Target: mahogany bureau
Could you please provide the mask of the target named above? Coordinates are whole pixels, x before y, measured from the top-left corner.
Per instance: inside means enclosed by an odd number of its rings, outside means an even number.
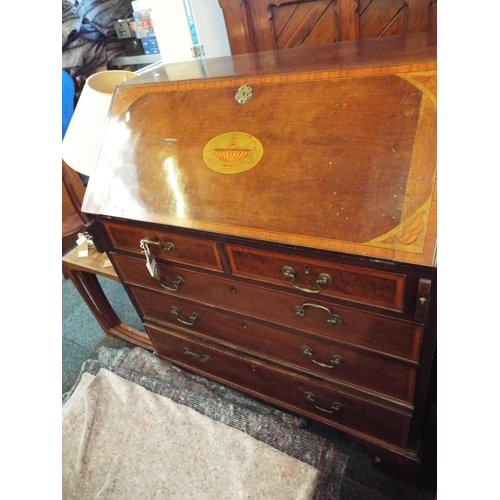
[[[343,431],[369,448],[381,463],[409,479],[417,477],[422,453],[422,431],[436,342],[435,313],[436,273],[436,36],[428,33],[269,52],[169,65],[153,70],[116,88],[100,156],[87,188],[83,210],[92,221],[88,226],[98,250],[106,252],[139,314],[156,353],[185,368],[228,385],[275,406]]]

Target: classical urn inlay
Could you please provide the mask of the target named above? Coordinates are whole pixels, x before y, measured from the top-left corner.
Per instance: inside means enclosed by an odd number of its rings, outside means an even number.
[[[213,170],[222,173],[231,174],[243,172],[255,166],[261,160],[263,153],[263,147],[259,140],[252,135],[242,132],[228,132],[215,137],[208,142],[205,147],[203,153],[203,157],[207,166]]]

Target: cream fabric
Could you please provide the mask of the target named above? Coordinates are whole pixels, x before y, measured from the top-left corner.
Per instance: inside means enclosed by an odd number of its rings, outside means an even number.
[[[312,498],[318,478],[318,470],[275,449],[238,430],[204,416],[192,409],[149,391],[102,368],[96,377],[84,372],[78,387],[63,407],[62,423],[63,451],[63,499],[83,500],[88,499],[124,500],[167,499],[225,500],[246,499],[306,500]]]

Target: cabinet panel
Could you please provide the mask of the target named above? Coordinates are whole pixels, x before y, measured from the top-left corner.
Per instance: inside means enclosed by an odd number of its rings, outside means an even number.
[[[383,315],[365,312],[317,299],[306,299],[292,294],[186,270],[159,263],[158,268],[163,283],[170,287],[181,278],[182,282],[177,291],[169,291],[162,287],[158,281],[150,276],[145,266],[145,262],[118,255],[112,255],[113,261],[119,273],[126,282],[143,286],[184,298],[219,307],[227,311],[239,313],[338,342],[415,361],[419,359],[423,329],[421,324],[387,317]],[[341,320],[340,324],[334,321]]]
[[[145,325],[159,355],[163,356],[180,365],[224,382],[231,386],[241,389],[267,401],[303,414],[320,417],[329,421],[331,425],[360,432],[401,447],[406,439],[408,424],[412,415],[408,412],[394,410],[361,399],[340,391],[272,367],[249,357],[224,352],[198,342],[188,336],[166,331],[149,324]]]
[[[338,40],[355,39],[367,33],[383,36],[330,45],[299,47],[203,61],[203,76],[198,61],[158,68],[116,88],[101,152],[88,186],[82,210],[97,221],[103,241],[95,244],[105,249],[144,320],[159,355],[274,404],[355,435],[397,467],[412,475],[421,458],[423,421],[435,344],[435,271],[437,216],[436,169],[437,93],[436,35],[432,33],[386,36],[408,31],[422,31],[436,2],[390,0],[277,2],[271,6],[263,0],[221,2],[221,6],[247,18],[244,30],[259,50],[267,42],[295,45],[303,33],[310,32],[306,45],[322,40],[315,28],[330,30]],[[150,276],[140,243],[144,238],[157,263],[157,274]],[[310,20],[324,8],[326,13],[319,25]]]
[[[298,0],[277,1],[265,0],[247,0],[243,2],[234,2],[234,0],[219,0],[225,18],[232,54],[237,54],[303,46],[330,44],[351,40],[429,31],[437,31],[436,8],[437,0],[413,0],[409,3],[402,0],[310,0],[306,1]]]
[[[312,258],[307,259],[228,245],[227,249],[231,264],[233,274],[275,284],[284,285],[311,295],[336,297],[401,311],[403,307],[405,276],[366,269],[319,260]]]
[[[142,240],[146,239],[152,242],[149,247],[155,258],[191,265],[214,270],[222,271],[222,266],[215,242],[199,238],[188,237],[159,229],[150,229],[125,225],[119,225],[112,223],[105,223],[110,239],[115,248],[139,254],[143,253],[140,245]]]
[[[146,320],[152,322],[165,323],[188,330],[192,333],[216,341],[221,341],[235,349],[244,351],[307,371],[313,375],[353,385],[410,403],[412,401],[416,374],[416,366],[397,362],[361,351],[347,348],[315,338],[262,325],[244,317],[235,317],[210,308],[174,297],[161,295],[147,290],[132,288],[132,293]]]

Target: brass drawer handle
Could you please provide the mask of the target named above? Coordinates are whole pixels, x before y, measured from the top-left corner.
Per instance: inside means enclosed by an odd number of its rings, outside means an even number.
[[[162,276],[158,276],[156,277],[162,287],[170,291],[178,291],[180,286],[184,283],[184,279],[180,276],[176,276],[171,286],[164,284]]]
[[[343,358],[339,355],[332,355],[332,357],[329,363],[327,364],[317,361],[313,358],[314,352],[311,348],[307,346],[303,346],[302,348],[302,352],[310,359],[310,361],[322,367],[329,368],[331,369],[334,368],[343,362]]]
[[[194,325],[196,321],[200,318],[198,314],[194,312],[193,312],[189,318],[189,320],[184,320],[179,317],[179,316],[181,312],[179,308],[175,306],[171,306],[171,312],[177,319],[177,321],[185,325],[192,326]]]
[[[292,267],[288,266],[283,266],[282,270],[284,277],[288,279],[291,279],[291,283],[293,287],[301,291],[309,293],[318,293],[322,291],[322,286],[324,287],[332,282],[331,276],[326,273],[320,273],[318,278],[316,281],[317,289],[312,289],[299,286],[294,283],[296,275],[295,271]]]
[[[161,243],[158,237],[155,237],[155,240],[153,240],[146,238],[141,239],[140,244],[141,249],[142,247],[143,249],[145,245],[154,245],[158,246],[163,250],[167,252],[172,252],[175,248],[174,243],[168,242],[164,247]]]
[[[331,406],[331,409],[329,409],[319,406],[315,404],[315,396],[311,393],[306,391],[305,393],[304,393],[307,400],[312,402],[313,403],[315,408],[319,410],[330,414],[340,410],[342,408],[342,404],[338,402],[334,402]]]
[[[184,348],[184,354],[192,356],[198,358],[200,361],[205,362],[209,362],[211,361],[211,357],[205,354],[206,355],[201,356],[192,351],[188,348]]]
[[[339,325],[343,323],[343,322],[340,316],[334,313],[326,307],[318,304],[310,303],[305,303],[300,306],[295,306],[295,312],[297,316],[302,317],[306,316],[306,307],[311,307],[324,310],[328,313],[326,320],[329,323],[335,325]]]

